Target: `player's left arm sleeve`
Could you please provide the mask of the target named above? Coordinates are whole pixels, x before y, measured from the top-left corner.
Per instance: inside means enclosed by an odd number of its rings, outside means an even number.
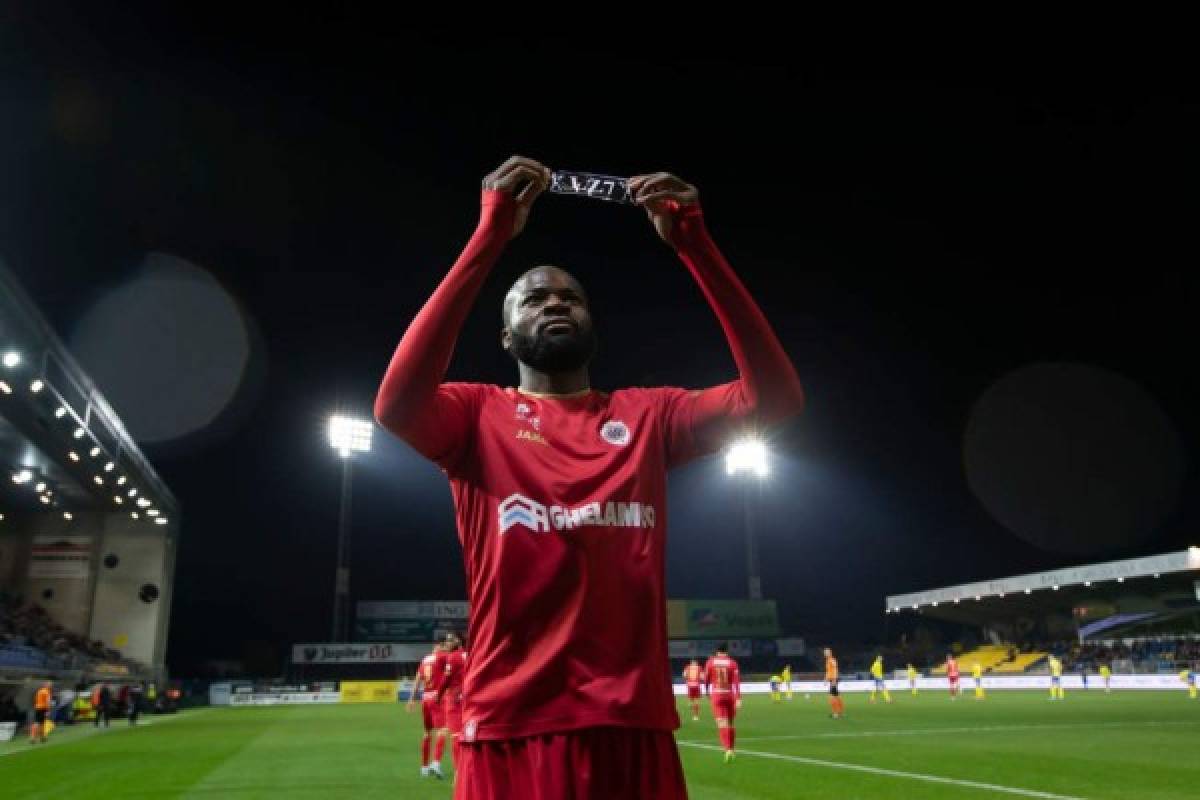
[[[682,207],[676,214],[670,241],[697,283],[714,312],[726,336],[739,376],[737,381],[690,393],[678,389],[668,397],[668,429],[670,436],[670,461],[675,464],[719,449],[732,431],[751,425],[768,426],[800,413],[805,397],[796,370],[763,313],[710,237],[699,204]]]
[[[731,678],[731,684],[735,700],[740,701],[741,697],[740,668],[736,664],[733,668]]]

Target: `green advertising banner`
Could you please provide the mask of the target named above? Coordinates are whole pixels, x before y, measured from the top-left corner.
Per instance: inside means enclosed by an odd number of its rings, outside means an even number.
[[[773,637],[779,634],[776,606],[773,600],[689,600],[668,600],[668,636],[673,639],[699,638],[712,639],[728,637]]]

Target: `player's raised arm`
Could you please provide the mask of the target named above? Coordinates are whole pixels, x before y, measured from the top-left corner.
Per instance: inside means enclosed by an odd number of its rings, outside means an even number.
[[[696,393],[689,415],[692,432],[702,449],[710,449],[731,424],[746,421],[768,424],[786,419],[802,410],[804,397],[797,372],[765,317],[711,238],[705,225],[697,188],[666,172],[632,177],[629,184],[635,203],[643,207],[661,238],[673,247],[690,271],[716,315],[727,338],[740,377],[737,381]]]
[[[375,400],[374,413],[378,422],[424,455],[443,464],[453,460],[464,443],[473,410],[469,394],[442,383],[452,355],[457,336],[489,272],[508,242],[522,231],[534,202],[550,181],[550,169],[533,160],[515,155],[484,179],[480,221],[467,246],[436,290],[408,327],[388,367]]]

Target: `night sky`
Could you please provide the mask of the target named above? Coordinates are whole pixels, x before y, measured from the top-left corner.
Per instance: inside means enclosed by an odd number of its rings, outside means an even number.
[[[796,57],[777,47],[742,53],[695,41],[679,56],[654,47],[564,49],[555,40],[412,32],[371,17],[207,20],[106,9],[48,19],[18,12],[0,32],[0,254],[106,392],[184,508],[168,663],[176,675],[195,674],[207,658],[270,659],[292,641],[325,641],[329,635],[341,465],[324,438],[330,411],[367,412],[396,341],[475,228],[480,178],[515,152],[556,167],[623,175],[667,169],[698,185],[713,236],[761,304],[796,364],[810,399],[805,415],[772,435],[775,460],[757,511],[765,584],[790,632],[814,640],[869,641],[885,634],[883,595],[1078,563],[1156,553],[1200,543],[1195,443],[1200,430],[1195,222],[1200,102],[1174,65],[1096,53],[1012,64]],[[638,210],[547,194],[496,269],[460,338],[450,377],[512,385],[516,371],[499,345],[501,295],[517,274],[540,262],[565,266],[588,287],[601,341],[593,386],[713,385],[736,374],[718,325],[690,277]],[[380,430],[372,453],[354,468],[352,593],[355,600],[462,599],[465,589],[448,488],[440,472]],[[250,350],[235,394],[212,424],[174,439],[139,437],[177,411],[171,385],[195,400],[197,345],[219,366],[241,364],[203,324],[163,363],[131,346],[100,360],[88,314],[156,262],[207,271],[237,306]],[[671,477],[668,585],[672,597],[739,597],[745,590],[740,492],[716,458],[689,465]],[[1041,510],[1041,528],[1013,530],[972,489],[1015,487],[1000,503]],[[1051,414],[1036,431],[980,401],[1008,375],[1008,398]],[[963,447],[969,430],[992,433],[973,481]],[[1059,364],[1060,383],[1021,379],[1022,369]],[[1015,481],[1007,470],[1042,467],[1037,481]],[[1052,413],[1070,415],[1074,432],[1062,435]],[[1088,536],[1092,521],[1116,519],[1101,535]],[[971,419],[985,405],[999,417]]]

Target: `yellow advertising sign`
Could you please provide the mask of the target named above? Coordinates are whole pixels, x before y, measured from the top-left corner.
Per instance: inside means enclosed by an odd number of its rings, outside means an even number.
[[[397,701],[398,691],[398,681],[343,681],[340,685],[340,703],[393,703]]]

